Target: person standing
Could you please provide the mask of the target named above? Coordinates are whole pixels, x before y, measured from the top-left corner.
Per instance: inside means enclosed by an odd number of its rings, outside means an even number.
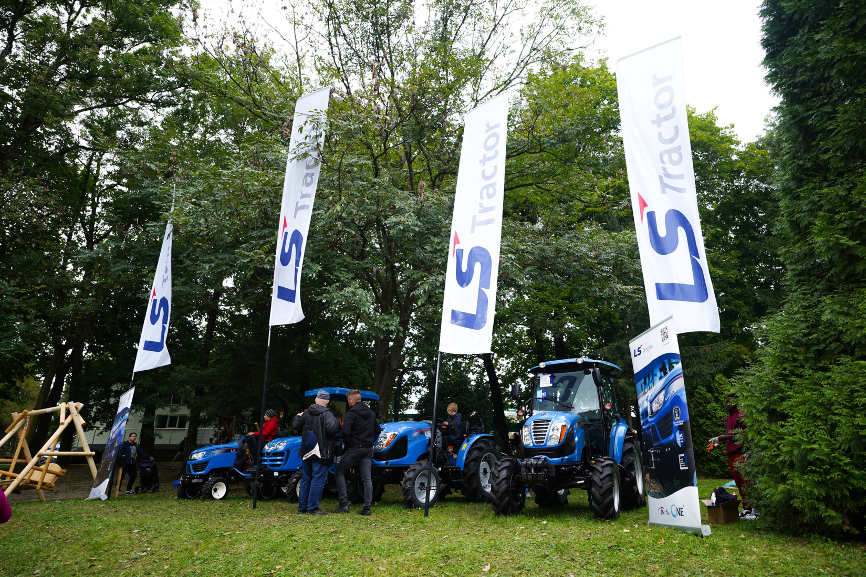
[[[177,454],[173,457],[172,462],[176,461],[179,457],[183,456],[185,449],[186,441],[187,437],[185,436],[179,444]]]
[[[313,447],[302,455],[303,462],[299,493],[298,513],[323,515],[327,513],[319,508],[329,468],[333,461],[335,451],[334,443],[341,426],[327,406],[330,396],[325,390],[319,390],[314,403],[305,412],[299,413],[293,418],[292,427],[301,431],[302,447],[307,445],[308,432],[312,432],[315,437]]]
[[[143,458],[153,460],[153,458],[140,449],[136,442],[137,438],[137,434],[133,432],[129,434],[128,441],[122,443],[118,456],[118,461],[123,467],[120,482],[122,484],[124,476],[129,476],[126,492],[127,495],[134,494],[132,488],[137,476],[137,463],[140,455]]]
[[[728,457],[730,473],[742,497],[742,507],[741,518],[748,519],[757,519],[757,514],[747,502],[745,489],[747,482],[743,477],[738,467],[739,464],[744,462],[743,445],[737,442],[736,437],[738,432],[745,430],[746,426],[744,413],[739,410],[737,403],[738,394],[732,394],[725,398],[729,415],[726,421],[726,433],[710,440],[714,445],[718,445],[721,441],[726,441],[726,453]]]
[[[375,414],[362,400],[361,393],[357,388],[347,392],[347,402],[349,408],[345,416],[341,431],[344,447],[344,452],[336,468],[335,473],[339,496],[339,506],[332,513],[349,513],[348,496],[345,475],[352,467],[358,465],[364,494],[364,507],[356,513],[367,516],[371,515],[372,492],[371,465],[374,445],[381,431],[381,427],[378,422]]]
[[[450,403],[447,408],[447,412],[450,418],[442,424],[449,426],[447,437],[447,446],[459,449],[459,444],[462,440],[462,416],[458,411],[458,405],[455,403]]]

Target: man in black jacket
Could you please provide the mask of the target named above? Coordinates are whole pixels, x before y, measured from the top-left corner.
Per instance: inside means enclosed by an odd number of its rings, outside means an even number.
[[[122,443],[117,459],[117,463],[122,465],[122,470],[120,483],[122,484],[123,476],[129,476],[129,480],[127,485],[126,494],[130,495],[134,494],[132,488],[137,476],[137,469],[139,456],[145,459],[152,460],[154,459],[139,448],[136,442],[137,438],[137,434],[133,432],[129,434],[128,441]]]
[[[327,513],[319,508],[329,468],[333,461],[335,451],[334,446],[336,436],[340,429],[340,424],[328,408],[329,394],[321,389],[317,394],[314,403],[305,412],[299,413],[293,418],[292,427],[302,432],[302,447],[306,444],[309,431],[315,434],[315,446],[302,455],[303,462],[299,493],[298,513],[316,514],[323,515]]]
[[[345,449],[335,471],[335,475],[339,494],[339,507],[332,512],[337,513],[349,513],[348,499],[345,475],[353,466],[358,465],[364,489],[364,508],[357,513],[369,517],[372,499],[371,463],[374,445],[381,431],[380,426],[373,411],[361,401],[361,392],[355,388],[347,393],[347,401],[349,408],[345,416],[341,433]]]

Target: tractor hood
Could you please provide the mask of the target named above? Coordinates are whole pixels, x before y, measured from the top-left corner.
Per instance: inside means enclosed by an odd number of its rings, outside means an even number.
[[[238,442],[231,442],[231,443],[216,445],[201,447],[191,452],[189,461],[195,461],[220,454],[231,452],[236,452],[238,448]]]
[[[580,420],[580,415],[563,411],[542,411],[533,415],[524,423],[522,433],[523,444],[528,447],[539,446],[557,446],[563,443],[569,430],[573,437],[576,433],[577,429],[571,426]],[[548,434],[559,431],[556,435],[550,436]]]
[[[427,422],[390,422],[382,425],[382,435],[386,434],[395,433],[399,436],[418,432],[423,434],[424,431],[430,432],[430,424]]]
[[[302,438],[299,436],[293,436],[291,437],[286,437],[278,438],[268,442],[264,449],[265,452],[288,450],[294,450],[300,448]]]

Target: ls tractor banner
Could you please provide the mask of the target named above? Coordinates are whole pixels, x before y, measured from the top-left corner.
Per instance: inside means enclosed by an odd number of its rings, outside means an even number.
[[[500,248],[503,205],[509,93],[504,93],[467,113],[456,188],[446,276],[439,351],[447,353],[458,354],[476,354],[491,353],[491,348]]]
[[[301,273],[321,163],[321,148],[324,142],[323,117],[328,107],[331,87],[327,87],[303,96],[296,102],[278,228],[270,322],[270,326],[296,323],[304,319],[300,297]]]
[[[698,210],[692,157],[687,119],[682,68],[682,43],[679,37],[620,59],[616,64],[617,84],[628,178],[651,325],[676,313],[679,332],[709,331],[720,332],[720,320],[706,258]]]
[[[117,450],[124,439],[124,434],[129,415],[135,388],[131,387],[120,398],[116,415],[107,441],[98,472],[87,500],[98,499],[105,500],[109,498],[111,479]]]
[[[701,532],[699,500],[691,430],[674,318],[670,317],[630,341],[641,422],[644,466],[647,476],[647,491],[650,525],[673,526],[691,532]]]
[[[173,224],[169,221],[166,227],[158,263],[151,289],[133,372],[148,370],[171,364],[171,359],[166,344],[172,301],[172,276],[171,267]]]

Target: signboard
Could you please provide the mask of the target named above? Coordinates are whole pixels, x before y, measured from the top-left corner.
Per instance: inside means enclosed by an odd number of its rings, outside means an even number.
[[[120,399],[117,411],[94,483],[87,499],[98,499],[105,500],[109,498],[110,486],[114,463],[118,448],[124,440],[124,434],[135,389],[134,387],[123,394]]]
[[[644,465],[647,481],[648,506],[651,525],[668,525],[694,532],[701,530],[696,471],[688,407],[674,319],[670,317],[630,341],[642,432]]]

